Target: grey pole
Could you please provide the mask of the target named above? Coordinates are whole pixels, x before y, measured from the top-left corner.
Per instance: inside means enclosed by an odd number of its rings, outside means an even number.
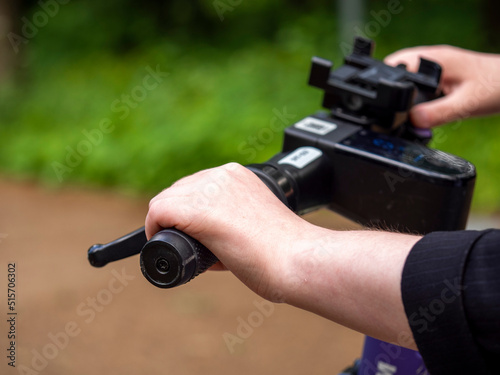
[[[355,35],[355,27],[357,26],[362,29],[362,25],[366,6],[365,0],[338,0],[337,2],[339,25],[339,32],[338,45],[341,51],[344,56],[350,52]]]

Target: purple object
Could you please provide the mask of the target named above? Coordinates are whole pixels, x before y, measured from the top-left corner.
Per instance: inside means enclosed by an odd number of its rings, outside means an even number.
[[[421,355],[416,351],[408,349],[392,344],[387,343],[367,336],[365,342],[362,359],[361,358],[357,375],[427,375],[429,374],[423,362]]]
[[[432,138],[432,131],[429,129],[418,128],[414,127],[413,130],[415,134],[422,138]]]

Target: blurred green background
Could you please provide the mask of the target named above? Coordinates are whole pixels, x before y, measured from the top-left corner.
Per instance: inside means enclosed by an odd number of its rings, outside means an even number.
[[[346,35],[340,33],[340,2],[315,0],[310,1],[218,0],[165,1],[97,0],[78,1],[58,0],[10,2],[2,0],[0,4],[4,22],[10,20],[9,28],[3,28],[2,42],[0,104],[0,170],[2,174],[36,180],[53,187],[75,183],[88,186],[109,186],[134,193],[153,194],[184,175],[230,161],[245,163],[263,161],[280,150],[282,134],[275,133],[260,140],[254,154],[245,151],[253,136],[259,138],[278,112],[286,111],[295,121],[321,108],[321,92],[306,85],[311,56],[317,55],[341,64]],[[495,1],[404,0],[399,3],[403,10],[372,35],[377,44],[375,56],[381,58],[397,49],[417,45],[445,43],[476,50],[500,52],[499,27],[493,16],[499,13]],[[500,146],[500,117],[489,117],[448,125],[438,130],[434,146],[471,160],[479,169],[474,206],[475,211],[496,212],[500,207],[500,160],[492,156]],[[364,1],[363,19],[357,22],[362,33],[377,12],[388,8],[389,1]],[[165,72],[151,77],[151,70]],[[108,127],[105,133],[100,127],[103,121]]]

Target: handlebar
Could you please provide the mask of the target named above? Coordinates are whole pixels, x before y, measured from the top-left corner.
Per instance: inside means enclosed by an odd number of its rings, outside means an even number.
[[[156,286],[162,288],[170,288],[184,284],[205,271],[218,261],[217,257],[201,243],[184,233],[174,228],[163,229],[157,233],[147,242],[144,226],[135,231],[105,245],[100,244],[92,246],[88,251],[88,257],[90,264],[96,267],[101,267],[110,262],[128,257],[140,253],[140,264],[141,270],[146,279]],[[327,177],[331,168],[320,150],[310,147],[302,147],[289,153],[279,154],[266,163],[250,165],[246,167],[256,174],[277,197],[294,212],[300,213],[313,207],[323,205],[328,202],[329,194],[325,191],[329,185]],[[296,160],[304,157],[307,163],[299,169],[295,164]],[[324,183],[316,184],[310,182],[320,178]],[[293,157],[294,163],[288,164],[289,157]]]

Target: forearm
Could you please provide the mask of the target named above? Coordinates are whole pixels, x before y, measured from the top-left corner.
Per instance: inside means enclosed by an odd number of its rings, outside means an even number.
[[[371,336],[403,346],[415,348],[410,327],[404,310],[401,295],[401,275],[406,258],[409,252],[420,237],[394,233],[371,231],[359,231],[339,232],[316,227],[311,225],[302,243],[297,246],[297,250],[289,261],[289,273],[286,278],[286,302],[297,307],[310,311],[336,322]]]

